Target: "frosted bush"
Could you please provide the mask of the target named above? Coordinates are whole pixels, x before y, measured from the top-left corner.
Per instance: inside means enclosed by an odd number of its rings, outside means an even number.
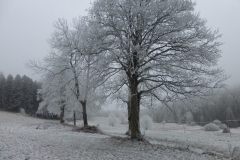
[[[189,126],[196,126],[197,124],[197,123],[193,121],[193,122],[188,123]]]
[[[204,130],[207,131],[219,131],[220,130],[219,126],[213,123],[208,123],[210,124],[206,124],[204,127]]]
[[[146,115],[142,117],[141,121],[141,125],[144,130],[152,129],[153,127],[153,122],[151,118],[152,117],[150,117],[147,115]]]
[[[110,113],[108,117],[109,125],[112,126],[116,126],[117,121],[116,116],[112,113]]]
[[[99,110],[97,113],[97,116],[102,117],[108,117],[110,113],[110,111],[103,110]]]
[[[121,111],[118,115],[121,122],[121,124],[126,124],[128,122],[127,118],[124,113],[121,113]]]
[[[240,159],[240,146],[235,146],[233,149],[232,154],[232,158],[238,160]]]
[[[224,128],[222,133],[230,133],[231,136],[231,134],[230,129],[228,128]]]
[[[166,123],[167,122],[163,120],[161,123],[162,123],[164,129],[164,126]]]
[[[69,123],[67,119],[64,117],[63,119],[65,124]]]
[[[221,121],[220,121],[216,119],[217,120],[215,120],[212,122],[220,127],[222,125]]]
[[[223,129],[228,128],[226,124],[222,124],[221,121],[220,121],[216,119],[216,120],[213,121],[214,124],[218,125],[220,129]]]
[[[228,128],[226,124],[222,124],[218,127],[221,129],[223,129]]]
[[[186,114],[186,123],[188,124],[192,122],[193,122],[194,118],[193,120],[193,116],[191,112],[189,110]]]
[[[24,116],[26,115],[26,113],[24,109],[22,108],[20,108],[20,114]]]

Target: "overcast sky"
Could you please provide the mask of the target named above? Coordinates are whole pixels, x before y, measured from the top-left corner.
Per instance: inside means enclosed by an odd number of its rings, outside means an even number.
[[[25,75],[37,81],[39,76],[33,75],[33,72],[25,67],[24,64],[30,60],[42,60],[43,58],[50,50],[47,40],[53,31],[53,22],[60,18],[64,18],[70,21],[75,17],[87,15],[86,9],[90,7],[90,0],[0,0],[0,71],[4,72],[5,78],[9,73],[16,77],[16,74]],[[232,85],[240,84],[240,0],[197,0],[196,12],[200,12],[200,16],[208,21],[207,25],[213,29],[219,29],[219,32],[223,35],[220,41],[225,43],[221,46],[222,56],[219,62],[219,67],[223,68],[227,74],[232,76],[226,82],[227,84]]]

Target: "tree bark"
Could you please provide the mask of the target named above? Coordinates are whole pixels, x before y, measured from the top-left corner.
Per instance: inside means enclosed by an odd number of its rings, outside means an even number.
[[[128,125],[129,123],[128,132],[127,130],[126,135],[129,135],[130,137],[131,133],[131,117],[130,119],[131,113],[131,102],[129,98],[127,103],[128,113]]]
[[[74,126],[76,126],[76,112],[74,110],[74,116],[73,114],[74,120]]]
[[[82,110],[83,118],[84,126],[87,126],[88,124],[87,117],[86,104],[86,100],[80,102],[82,106]]]
[[[61,107],[60,119],[60,123],[64,123],[64,111],[65,105],[64,105],[62,106]]]
[[[130,78],[130,89],[131,93],[130,102],[130,118],[129,116],[130,121],[129,125],[131,134],[131,139],[136,139],[140,140],[141,138],[140,126],[139,121],[139,116],[140,100],[140,96],[138,92],[138,83],[137,76],[133,74]]]

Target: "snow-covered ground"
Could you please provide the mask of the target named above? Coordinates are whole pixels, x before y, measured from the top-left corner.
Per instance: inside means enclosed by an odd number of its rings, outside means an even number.
[[[0,160],[8,159],[17,160],[43,160],[47,159],[52,160],[69,160],[82,159],[87,160],[104,159],[102,160],[111,159],[139,159],[186,160],[190,159],[192,160],[227,159],[229,143],[233,146],[240,145],[240,133],[239,129],[232,130],[232,138],[228,134],[224,134],[220,132],[204,132],[201,127],[193,127],[187,126],[184,133],[183,126],[175,124],[165,124],[164,129],[162,124],[154,124],[154,129],[145,131],[145,138],[153,144],[148,144],[144,142],[130,141],[126,139],[116,138],[112,136],[127,137],[123,134],[127,131],[127,125],[118,123],[115,127],[108,126],[108,119],[105,117],[98,117],[92,118],[89,122],[90,125],[100,125],[100,129],[106,133],[105,135],[73,132],[71,127],[64,125],[60,125],[58,121],[53,121],[27,117],[17,114],[5,112],[0,112]],[[78,125],[82,125],[82,121],[78,121]]]

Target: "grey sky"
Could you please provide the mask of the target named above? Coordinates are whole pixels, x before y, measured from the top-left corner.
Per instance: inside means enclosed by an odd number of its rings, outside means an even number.
[[[3,71],[4,75],[12,74],[14,76],[17,74],[24,75],[24,74],[36,80],[39,77],[33,74],[31,70],[25,68],[24,63],[28,62],[31,59],[40,60],[47,54],[50,49],[47,40],[53,31],[52,23],[59,18],[65,18],[70,22],[74,17],[87,15],[86,9],[90,7],[90,0],[0,0],[0,71]],[[207,25],[213,29],[219,29],[219,32],[223,35],[220,41],[225,43],[221,46],[222,52],[222,57],[219,62],[219,66],[225,70],[227,74],[232,76],[227,82],[228,85],[240,84],[240,26],[240,0],[197,0],[196,12],[200,12],[200,16],[208,21]]]

